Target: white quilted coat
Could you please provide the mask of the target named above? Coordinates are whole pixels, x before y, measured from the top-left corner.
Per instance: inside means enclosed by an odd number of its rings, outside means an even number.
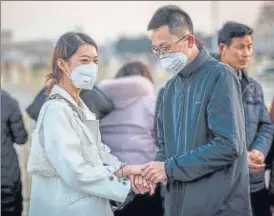
[[[32,138],[32,142],[28,164],[28,170],[32,175],[31,195],[30,204],[29,216],[112,216],[113,214],[108,200],[113,200],[123,202],[126,198],[130,190],[130,183],[128,179],[117,178],[113,173],[121,167],[122,163],[115,157],[110,154],[109,148],[102,143],[99,128],[99,123],[94,115],[80,99],[78,106],[67,92],[56,84],[50,94],[58,94],[70,101],[73,104],[74,110],[64,101],[56,99],[47,101],[43,106],[40,112],[36,128],[33,133]]]

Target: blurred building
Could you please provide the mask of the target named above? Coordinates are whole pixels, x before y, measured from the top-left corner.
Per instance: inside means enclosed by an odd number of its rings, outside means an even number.
[[[26,70],[32,69],[43,68],[50,66],[51,58],[54,46],[54,42],[49,40],[39,40],[23,42],[17,42],[13,40],[13,32],[10,30],[1,30],[1,63],[3,71],[9,70],[10,65],[20,65],[20,67],[25,67]]]
[[[261,9],[257,20],[254,29],[255,30],[254,35],[254,51],[256,56],[262,56],[260,57],[266,56],[274,58],[274,2],[270,1],[264,3]]]

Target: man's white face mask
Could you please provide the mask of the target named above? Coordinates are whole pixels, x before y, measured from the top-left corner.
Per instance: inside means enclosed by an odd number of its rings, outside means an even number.
[[[188,59],[187,55],[181,52],[175,52],[177,53],[173,53],[161,54],[159,58],[160,58],[160,63],[161,67],[167,71],[172,73],[175,75],[179,73],[188,63]]]

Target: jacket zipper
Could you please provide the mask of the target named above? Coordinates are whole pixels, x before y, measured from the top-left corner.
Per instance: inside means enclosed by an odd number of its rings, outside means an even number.
[[[183,108],[183,113],[182,111],[184,121],[181,121],[180,128],[182,128],[183,136],[182,137],[184,138],[184,142],[183,151],[185,152],[187,148],[186,143],[185,131],[184,130],[186,126],[187,119],[186,116],[186,112],[185,112],[187,108],[188,102],[188,100],[186,100],[188,96],[189,92],[188,84],[189,78],[185,78],[185,83],[183,79],[184,87],[184,91]],[[177,214],[179,216],[182,211],[183,211],[184,207],[183,208],[184,204],[185,190],[186,186],[184,182],[182,182],[182,206],[179,213],[178,211]],[[178,152],[182,152],[182,148],[180,144],[180,151]],[[178,192],[178,200],[180,200],[180,195]],[[179,187],[179,184],[176,186]],[[179,207],[178,210],[179,212]]]
[[[244,99],[243,97],[245,92],[249,87],[253,85],[253,83],[250,83],[248,84],[247,85],[243,90],[242,93],[242,99],[243,109],[244,109],[243,112],[245,123],[244,121],[245,131],[245,136],[246,142],[245,144],[247,148],[247,151],[249,151],[247,144],[248,138],[246,129],[247,127],[247,119],[246,112],[244,110],[246,110],[246,104],[244,103]]]

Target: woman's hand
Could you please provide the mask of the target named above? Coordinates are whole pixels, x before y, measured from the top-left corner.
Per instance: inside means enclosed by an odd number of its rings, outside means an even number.
[[[135,175],[137,176],[131,175],[129,176],[131,183],[132,187],[132,191],[136,193],[137,194],[143,194],[149,192],[151,196],[152,195],[154,194],[156,186],[156,184],[151,183],[146,180],[140,175]]]
[[[145,165],[126,165],[122,166],[119,170],[115,172],[115,175],[118,177],[127,177],[131,175],[140,175],[142,171],[145,167]]]
[[[132,175],[140,175],[142,171],[145,167],[145,165],[126,165],[122,167],[114,174],[118,177],[124,177]]]

